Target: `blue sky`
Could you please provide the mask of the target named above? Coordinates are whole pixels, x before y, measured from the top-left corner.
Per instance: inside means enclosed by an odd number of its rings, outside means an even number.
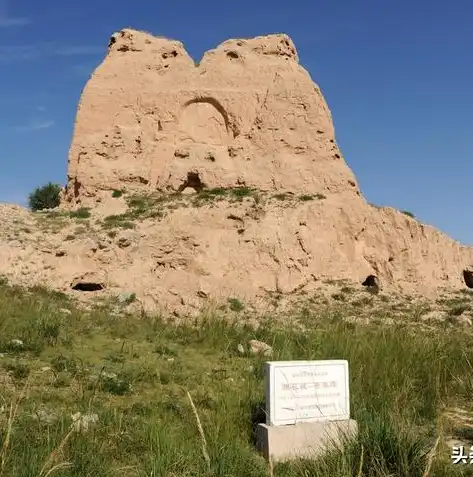
[[[463,243],[473,244],[473,222],[470,215],[473,169],[471,157],[473,146],[473,57],[470,49],[473,44],[473,2],[466,0],[339,0],[250,1],[184,0],[165,1],[85,0],[78,2],[24,0],[0,1],[0,201],[23,202],[32,189],[49,181],[64,183],[75,112],[81,91],[92,71],[103,60],[110,34],[126,26],[181,40],[195,59],[227,38],[244,37],[281,32],[289,34],[296,44],[301,61],[322,88],[333,114],[338,140],[347,161],[357,176],[364,195],[369,202],[411,211],[422,221],[436,226]]]

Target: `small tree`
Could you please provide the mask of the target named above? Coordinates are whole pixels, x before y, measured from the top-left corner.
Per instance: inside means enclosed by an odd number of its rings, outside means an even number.
[[[50,182],[44,186],[36,188],[29,196],[28,202],[31,210],[36,211],[47,209],[54,208],[60,205],[60,196],[61,186],[58,184],[54,184]]]

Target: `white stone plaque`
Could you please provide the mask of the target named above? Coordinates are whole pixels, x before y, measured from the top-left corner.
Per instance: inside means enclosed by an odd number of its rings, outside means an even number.
[[[266,387],[266,424],[275,426],[293,424],[300,422],[346,420],[350,418],[349,399],[349,384],[348,361],[344,360],[324,360],[320,361],[275,361],[265,363]]]

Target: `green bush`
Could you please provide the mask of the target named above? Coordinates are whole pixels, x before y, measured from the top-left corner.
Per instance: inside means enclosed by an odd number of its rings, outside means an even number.
[[[59,184],[54,184],[50,182],[44,186],[36,188],[35,191],[30,194],[28,199],[30,210],[37,211],[47,209],[51,209],[60,206],[60,192],[61,188]]]

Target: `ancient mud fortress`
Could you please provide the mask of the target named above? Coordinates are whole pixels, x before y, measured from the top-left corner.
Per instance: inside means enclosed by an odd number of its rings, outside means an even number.
[[[123,198],[112,198],[113,189],[144,194],[156,191],[194,193],[207,189],[249,187],[266,194],[292,193],[295,199],[289,205],[279,201],[267,201],[264,206],[249,199],[238,204],[224,202],[199,208],[177,208],[159,218],[150,218],[136,224],[136,228],[113,237],[92,226],[87,237],[51,244],[49,252],[38,246],[28,255],[18,255],[23,272],[15,274],[24,281],[38,281],[68,291],[78,278],[101,272],[103,289],[111,293],[133,291],[145,308],[175,310],[180,307],[197,309],[213,298],[232,296],[257,303],[269,294],[309,294],[326,279],[347,279],[360,285],[370,274],[378,277],[385,289],[433,295],[443,288],[458,290],[473,286],[473,250],[392,208],[371,207],[361,195],[355,177],[344,160],[336,142],[330,111],[321,93],[299,61],[294,44],[287,35],[273,35],[242,40],[229,40],[205,54],[197,66],[180,43],[133,30],[124,30],[112,36],[106,58],[88,81],[80,100],[69,157],[68,180],[62,199],[63,208],[90,207],[96,217],[127,210]],[[316,200],[295,200],[305,193]],[[60,247],[61,253],[50,253]],[[10,258],[16,254],[9,248]]]
[[[86,203],[89,198],[99,198],[104,190],[108,197],[110,189],[124,187],[141,191],[164,190],[178,190],[186,187],[234,187],[244,185],[266,190],[289,190],[356,195],[358,191],[355,179],[343,160],[336,144],[330,112],[319,89],[299,64],[295,47],[287,35],[276,35],[245,40],[230,40],[204,55],[199,65],[195,64],[180,42],[157,38],[128,29],[112,36],[106,60],[96,71],[84,90],[80,103],[69,161],[67,201]]]

